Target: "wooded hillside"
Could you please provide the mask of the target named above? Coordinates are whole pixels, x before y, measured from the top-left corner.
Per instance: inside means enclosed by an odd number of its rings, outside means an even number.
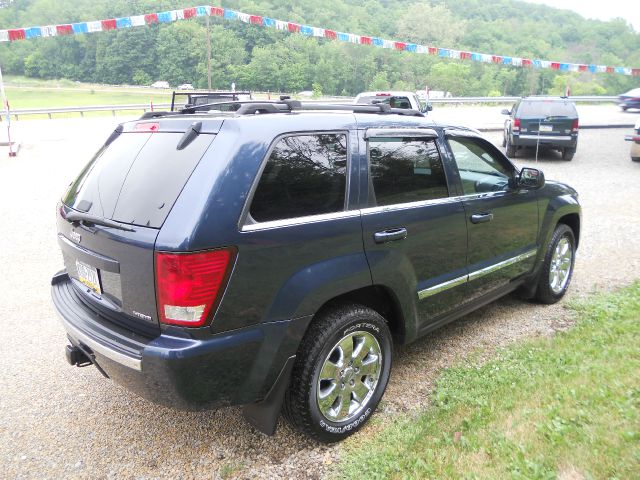
[[[534,93],[562,93],[568,81],[573,94],[617,94],[640,84],[640,79],[617,74],[565,73],[544,69],[501,66],[329,41],[211,17],[210,24],[214,88],[228,88],[233,81],[238,89],[290,92],[312,89],[335,95],[351,95],[367,89],[417,89],[429,85],[430,89],[450,91],[455,95],[516,95]],[[215,5],[258,15],[359,34],[484,53],[580,63],[640,67],[640,36],[622,19],[606,22],[587,20],[572,12],[513,0],[435,0],[418,2],[413,0],[304,0],[293,3],[283,0],[224,1]],[[148,85],[157,80],[165,80],[174,85],[187,82],[199,87],[207,87],[207,56],[205,19],[201,17],[169,24],[51,38],[40,38],[0,44],[0,64],[5,73],[41,78],[60,78],[101,83]],[[193,0],[15,0],[0,9],[0,28],[24,27],[105,19],[196,6]]]

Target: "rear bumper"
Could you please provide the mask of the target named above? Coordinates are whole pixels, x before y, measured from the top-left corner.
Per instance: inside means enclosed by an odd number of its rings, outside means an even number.
[[[519,135],[511,135],[510,141],[512,145],[519,146],[535,146],[538,144],[544,146],[550,146],[564,148],[577,148],[577,135],[547,135],[527,134],[521,134]]]
[[[53,303],[67,333],[70,343],[92,353],[96,364],[113,380],[148,400],[175,408],[191,410],[216,408],[229,405],[244,404],[262,400],[273,385],[289,357],[295,355],[300,340],[311,318],[307,317],[287,321],[266,323],[229,332],[212,335],[200,332],[199,338],[190,338],[185,330],[177,329],[170,335],[164,333],[154,338],[146,338],[113,324],[86,305],[76,293],[68,276],[58,275],[52,287]]]

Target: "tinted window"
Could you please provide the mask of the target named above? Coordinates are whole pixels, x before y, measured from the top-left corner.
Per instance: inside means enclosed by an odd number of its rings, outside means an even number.
[[[555,100],[550,100],[528,101],[524,100],[521,103],[517,113],[517,117],[536,117],[559,116],[578,117],[577,112],[573,103],[569,101]]]
[[[453,152],[462,182],[464,194],[471,194],[505,190],[508,185],[508,180],[511,174],[511,170],[496,157],[475,140],[468,138],[456,137],[458,138],[449,138],[449,144],[452,152]]]
[[[161,226],[186,182],[214,137],[213,135],[200,135],[183,150],[175,149],[183,133],[123,133],[110,144],[100,150],[72,184],[63,198],[63,202],[72,208],[78,209],[103,218],[107,218],[126,223],[157,228]]]
[[[362,104],[389,104],[393,108],[400,108],[411,109],[411,103],[408,97],[402,96],[381,95],[379,96],[362,96],[358,98],[357,103]]]
[[[380,206],[441,198],[449,196],[442,162],[434,141],[416,138],[374,138],[369,141],[369,155],[371,180],[375,194],[376,204]]]
[[[347,139],[345,134],[319,134],[317,135],[303,135],[286,137],[278,141],[271,153],[256,189],[250,210],[252,218],[259,222],[336,212],[344,209],[345,197],[347,154]]]

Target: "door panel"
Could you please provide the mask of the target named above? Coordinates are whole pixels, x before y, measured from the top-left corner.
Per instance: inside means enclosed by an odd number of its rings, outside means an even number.
[[[466,215],[468,238],[469,301],[477,298],[532,270],[534,264],[538,233],[538,213],[537,196],[535,191],[517,190],[510,187],[516,169],[493,145],[481,138],[457,136],[447,139],[454,156],[460,177],[464,194],[462,198]]]

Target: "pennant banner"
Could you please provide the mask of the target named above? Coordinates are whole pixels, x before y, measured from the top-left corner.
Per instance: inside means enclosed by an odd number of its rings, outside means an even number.
[[[208,6],[200,6],[141,15],[77,23],[0,30],[0,42],[12,42],[36,38],[89,33],[156,24],[167,23],[204,16],[216,16],[227,20],[240,21],[246,23],[308,36],[362,45],[368,45],[376,47],[438,56],[443,58],[456,59],[521,67],[553,69],[562,72],[581,72],[617,74],[640,77],[640,68],[616,67],[588,64],[580,64],[488,54],[428,46],[342,32],[254,15],[220,7]]]

